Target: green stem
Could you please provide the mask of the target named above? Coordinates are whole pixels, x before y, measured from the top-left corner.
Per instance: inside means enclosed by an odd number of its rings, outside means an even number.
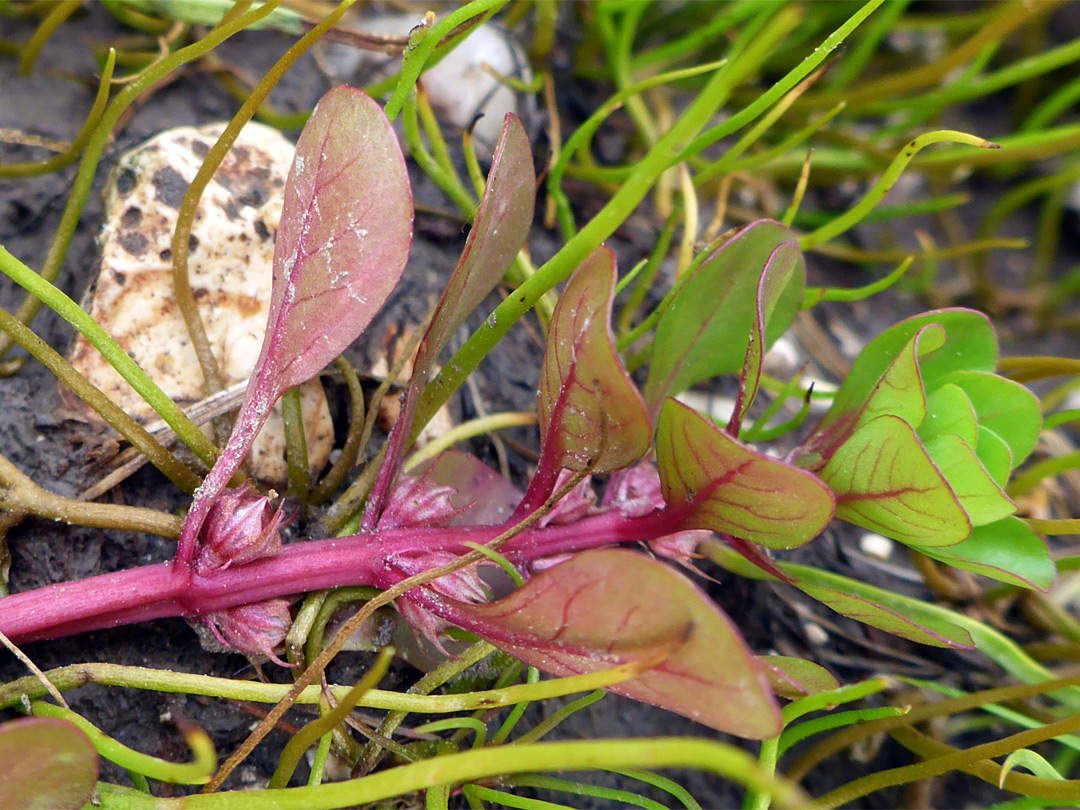
[[[172,694],[198,695],[223,699],[270,704],[276,704],[290,692],[290,685],[231,679],[172,671],[103,663],[84,663],[50,670],[45,673],[48,680],[62,692],[90,683]],[[623,666],[588,674],[543,680],[536,684],[517,684],[498,689],[473,691],[461,694],[435,695],[372,689],[357,704],[370,709],[409,713],[441,714],[511,706],[524,701],[540,701],[593,690],[621,682],[640,673],[640,668]],[[0,686],[0,709],[19,705],[23,695],[33,700],[47,694],[46,689],[36,676],[31,675]],[[321,695],[321,686],[312,685],[303,689],[295,700],[297,704],[318,705]],[[330,685],[330,692],[338,701],[347,694],[349,687]]]
[[[394,653],[393,648],[383,648],[368,672],[361,679],[339,702],[337,706],[320,718],[309,723],[292,737],[279,758],[279,763],[269,783],[269,789],[277,789],[285,787],[291,778],[300,759],[309,747],[322,737],[330,734],[335,727],[342,723],[360,699],[378,683],[386,673]]]
[[[362,443],[365,418],[365,407],[363,391],[355,370],[349,362],[342,357],[338,357],[334,362],[344,379],[349,392],[350,404],[350,421],[345,443],[337,459],[329,470],[309,494],[309,503],[319,505],[328,500],[341,485],[356,463]]]
[[[100,755],[104,758],[134,772],[159,781],[176,784],[198,785],[207,783],[217,766],[217,759],[212,742],[204,730],[195,728],[187,729],[184,735],[193,753],[193,761],[189,763],[174,763],[135,751],[110,737],[84,718],[69,709],[42,702],[34,702],[31,708],[35,716],[58,718],[74,724],[87,735]]]
[[[182,411],[95,321],[71,299],[42,276],[32,271],[0,245],[0,270],[75,327],[103,356],[113,367],[151,406],[195,454],[208,466],[212,466],[217,454],[216,449]]]
[[[60,355],[17,319],[4,310],[0,308],[0,330],[46,367],[57,379],[135,447],[156,467],[180,488],[190,495],[202,480],[158,442],[143,426],[129,416],[106,395],[75,369]]]
[[[447,16],[430,28],[417,43],[410,42],[403,55],[401,73],[392,95],[384,107],[384,111],[390,121],[394,121],[412,92],[431,55],[444,38],[460,25],[482,15],[489,16],[503,6],[508,0],[473,0]]]
[[[174,515],[146,508],[88,502],[60,496],[42,489],[0,454],[0,511],[16,511],[73,525],[148,533],[175,540],[179,538],[182,521]]]
[[[1047,459],[1033,465],[1017,476],[1011,481],[1007,489],[1011,497],[1021,497],[1031,492],[1044,479],[1056,476],[1080,466],[1080,451],[1074,451],[1062,455]]]
[[[799,245],[805,251],[827,242],[851,228],[867,215],[894,185],[912,159],[921,149],[932,144],[944,142],[958,143],[981,148],[997,148],[995,144],[978,137],[956,131],[942,130],[924,134],[911,140],[889,166],[878,181],[855,206],[826,225],[800,238]]]
[[[97,93],[91,108],[78,134],[65,151],[46,160],[16,163],[0,164],[0,178],[16,178],[42,175],[54,172],[65,167],[77,159],[88,143],[106,107],[117,54],[115,49],[110,48],[102,72]]]
[[[742,75],[726,64],[713,74],[693,102],[641,161],[617,192],[593,219],[551,259],[504,301],[454,356],[424,393],[418,407],[416,425],[425,425],[502,337],[535,303],[542,295],[567,278],[593,250],[612,234],[639,204],[663,172],[680,161],[683,154],[695,154],[694,137],[730,95],[734,80]],[[821,44],[815,52],[747,109],[751,111],[750,120],[816,68],[883,0],[871,0]],[[799,21],[793,6],[779,14],[770,32],[759,39],[768,47]]]
[[[316,810],[368,804],[437,786],[471,782],[495,776],[505,776],[527,772],[574,771],[630,767],[699,769],[744,785],[772,791],[783,807],[806,807],[809,800],[802,790],[790,783],[764,774],[748,753],[732,745],[704,739],[675,737],[641,740],[614,739],[543,743],[526,747],[505,746],[475,750],[433,758],[373,774],[357,780],[314,786],[252,792],[238,791],[190,796],[174,799],[158,799],[100,784],[102,807],[108,810],[127,808],[187,808],[191,810],[275,808],[282,810]]]
[[[463,441],[495,431],[517,427],[535,425],[537,421],[537,414],[530,412],[511,412],[493,414],[485,417],[481,417],[459,424],[439,436],[411,455],[402,467],[406,472],[412,469]]]
[[[309,457],[304,427],[301,390],[298,386],[286,391],[282,398],[282,407],[289,487],[295,497],[302,503],[307,503],[311,482]]]
[[[31,74],[40,52],[48,40],[58,27],[82,5],[82,0],[62,0],[53,6],[48,14],[31,37],[30,41],[23,47],[19,63],[19,77],[26,77]]]
[[[41,278],[49,282],[55,280],[62,266],[92,186],[99,160],[111,137],[113,128],[130,105],[145,92],[170,72],[206,54],[223,41],[269,14],[273,9],[272,5],[264,4],[241,16],[229,15],[202,39],[172,54],[149,68],[119,92],[105,111],[86,146],[59,225],[41,270]],[[42,301],[31,296],[25,299],[16,312],[19,321],[28,325],[39,311]],[[0,359],[11,349],[11,340],[0,337]],[[204,450],[209,446],[209,441],[201,445]],[[212,453],[207,462],[212,464]]]

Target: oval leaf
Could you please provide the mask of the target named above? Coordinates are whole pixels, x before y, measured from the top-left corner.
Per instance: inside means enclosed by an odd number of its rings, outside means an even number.
[[[955,384],[965,392],[973,405],[980,425],[988,428],[1007,443],[1011,451],[1014,466],[1020,464],[1035,448],[1042,426],[1042,416],[1038,398],[1024,386],[991,373],[974,371],[957,371],[943,378],[944,382]]]
[[[1043,591],[1050,590],[1056,578],[1056,567],[1045,541],[1021,519],[1011,516],[987,525],[976,527],[969,538],[959,544],[943,548],[918,548],[921,552],[949,565],[983,575],[996,580]]]
[[[300,136],[286,186],[281,220],[276,239],[272,294],[264,343],[230,440],[196,495],[184,527],[176,555],[179,563],[191,562],[196,537],[210,505],[235,472],[275,403],[285,391],[313,377],[361,334],[399,281],[408,257],[411,242],[413,213],[411,191],[403,157],[392,127],[379,106],[361,91],[341,85],[324,94]]]
[[[530,144],[523,125],[514,114],[506,114],[503,131],[495,153],[481,204],[458,264],[439,303],[426,334],[418,350],[413,375],[419,377],[427,373],[450,336],[478,306],[499,282],[525,242],[533,217],[536,180]]]
[[[470,454],[460,451],[450,450],[418,466],[412,473],[418,476],[426,477],[436,484],[452,487],[454,491],[449,497],[449,502],[455,514],[453,519],[448,522],[448,526],[493,525],[505,522],[511,515],[522,498],[522,492],[501,475]]]
[[[636,552],[618,549],[585,552],[534,577],[522,588],[495,603],[484,605],[455,604],[461,613],[452,620],[527,663],[557,676],[590,672],[641,659],[674,644],[676,650],[654,668],[629,681],[610,690],[681,714],[718,730],[753,739],[775,736],[780,730],[780,718],[764,669],[751,653],[731,621],[690,580],[665,565]]]
[[[0,807],[30,810],[79,810],[89,801],[98,778],[98,755],[89,738],[73,724],[58,719],[27,717],[0,724]]]
[[[997,363],[998,347],[993,328],[986,316],[973,310],[956,308],[928,312],[902,321],[879,335],[863,348],[838,392],[827,418],[831,422],[862,407],[882,376],[908,343],[922,329],[931,325],[942,325],[946,331],[946,341],[940,349],[920,358],[919,366],[925,390],[933,390],[942,376],[956,370],[965,369],[992,371]]]
[[[755,317],[755,303],[759,281],[774,251],[785,243],[796,243],[793,233],[778,222],[763,220],[749,225],[724,244],[695,271],[684,277],[657,326],[652,361],[644,391],[650,415],[656,414],[667,396],[673,396],[703,380],[739,369],[743,363],[748,339]],[[766,348],[787,329],[801,304],[805,279],[805,268],[801,253],[796,248],[790,259],[795,262],[787,282],[777,297],[771,313],[766,313]]]
[[[793,700],[813,694],[837,689],[840,685],[836,678],[824,668],[811,661],[794,657],[776,655],[758,656],[759,661],[767,668],[770,684],[776,694],[780,697]]]
[[[916,431],[923,443],[941,435],[953,435],[958,437],[970,447],[975,447],[978,440],[978,425],[974,407],[962,389],[952,384],[942,384],[927,396],[927,415]]]
[[[994,480],[978,458],[975,452],[958,436],[945,434],[924,442],[924,446],[936,466],[946,478],[961,506],[974,526],[979,526],[995,522],[1015,512],[1017,507]]]
[[[686,406],[669,398],[660,413],[655,450],[667,509],[683,511],[686,516],[680,528],[706,529],[747,540],[772,548],[792,548],[808,541],[819,534],[832,518],[835,502],[829,489],[812,474],[749,449]]]
[[[972,525],[946,480],[930,459],[910,425],[898,417],[885,414],[857,429],[834,453],[820,472],[821,478],[831,487],[837,498],[836,514],[839,518],[907,543],[929,546],[957,544],[970,535]]]
[[[286,189],[280,228],[276,237],[273,288],[266,340],[257,369],[261,390],[270,390],[271,383],[261,377],[276,375],[278,393],[308,380],[324,368],[363,332],[398,283],[408,258],[412,235],[413,211],[411,192],[404,159],[394,131],[379,105],[358,89],[340,85],[323,96],[301,134]]]
[[[637,462],[648,450],[652,433],[641,395],[625,371],[615,347],[610,318],[616,276],[614,255],[608,248],[600,248],[590,255],[572,276],[554,309],[541,376],[538,405],[542,447],[539,465],[543,472],[560,469],[578,471],[588,468],[597,473],[610,472]]]

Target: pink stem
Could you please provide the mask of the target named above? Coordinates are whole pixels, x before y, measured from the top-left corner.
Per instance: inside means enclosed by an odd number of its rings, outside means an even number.
[[[190,618],[260,601],[327,588],[355,585],[392,586],[405,577],[392,563],[401,556],[420,556],[429,551],[468,552],[467,543],[489,543],[506,530],[505,526],[401,529],[293,544],[275,556],[200,574],[182,563],[174,561],[57,584],[0,599],[0,630],[15,643],[54,638],[165,617],[182,616]],[[641,518],[627,519],[614,511],[568,524],[526,531],[505,545],[501,552],[520,566],[532,560],[614,544],[650,540],[678,530],[672,513],[660,511]]]

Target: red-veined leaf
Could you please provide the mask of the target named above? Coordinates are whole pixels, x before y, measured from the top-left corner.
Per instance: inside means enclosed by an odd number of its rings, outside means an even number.
[[[97,751],[85,733],[71,723],[53,718],[27,717],[0,724],[0,807],[24,810],[79,810],[89,801],[97,781],[99,768]]]
[[[530,144],[520,120],[512,114],[507,114],[480,205],[463,251],[417,350],[404,404],[387,443],[383,462],[363,517],[363,529],[373,528],[384,507],[384,502],[394,481],[409,438],[419,397],[446,341],[500,281],[527,238],[533,216],[536,180]]]
[[[969,633],[962,628],[944,621],[932,622],[922,617],[917,621],[897,611],[874,602],[862,596],[809,583],[799,580],[794,583],[799,589],[836,612],[867,625],[883,630],[899,637],[930,646],[958,649],[972,649],[974,645]]]
[[[620,548],[585,552],[534,577],[525,586],[497,602],[485,605],[456,604],[455,621],[530,665],[559,676],[590,672],[641,659],[673,646],[674,651],[651,670],[610,690],[673,711],[716,729],[750,738],[774,737],[780,730],[779,714],[763,667],[753,656],[730,620],[688,579],[667,566],[638,553]]]
[[[812,474],[749,449],[686,406],[670,398],[660,413],[656,443],[657,460],[667,508],[686,513],[682,528],[708,529],[773,548],[791,548],[807,542],[821,532],[832,517],[835,504],[831,491]]]
[[[550,495],[561,470],[609,472],[634,464],[649,450],[651,428],[641,395],[625,370],[617,353],[610,321],[616,274],[614,254],[603,246],[592,253],[572,275],[552,315],[538,396],[538,416],[541,435],[541,451],[537,471],[517,512],[518,516],[534,511]]]
[[[995,522],[1015,512],[1016,506],[989,474],[972,448],[956,435],[944,434],[922,442],[934,464],[946,478],[955,496],[971,522],[976,527]]]
[[[762,220],[749,225],[725,243],[695,271],[684,277],[657,326],[650,369],[644,392],[650,416],[658,412],[666,396],[673,396],[703,380],[739,369],[745,358],[746,342],[755,319],[755,300],[761,274],[777,248],[786,243],[795,244],[793,232],[777,222]],[[796,247],[790,257],[795,263],[786,285],[777,296],[771,314],[766,311],[765,348],[784,332],[793,319],[802,301],[805,276],[804,260]]]
[[[971,534],[971,523],[941,472],[934,466],[911,426],[897,416],[883,415],[861,426],[837,448],[820,472],[821,477],[835,493],[837,501],[836,515],[840,518],[904,542],[930,546],[939,546],[959,543]]]
[[[451,450],[443,453],[414,470],[414,474],[423,476],[437,484],[452,487],[454,492],[449,499],[456,516],[446,524],[452,526],[479,525],[492,525],[505,522],[511,515],[522,497],[521,491],[495,471],[470,454]]]
[[[267,333],[230,441],[194,498],[180,541],[176,560],[184,564],[191,559],[196,538],[209,505],[235,472],[274,404],[286,390],[312,378],[361,334],[399,281],[408,257],[412,233],[412,197],[404,161],[396,136],[381,108],[362,91],[342,85],[324,94],[300,136],[285,191],[282,215],[275,246],[273,283]]]
[[[925,327],[938,324],[946,329],[946,340],[941,348],[920,357],[919,368],[925,390],[933,390],[943,375],[956,370],[965,369],[992,371],[996,365],[998,353],[997,339],[992,326],[984,314],[972,310],[954,308],[928,312],[902,321],[879,335],[864,347],[836,396],[827,418],[830,423],[847,414],[861,409],[882,376],[910,340]]]
[[[541,438],[547,463],[577,472],[587,467],[598,473],[609,472],[629,465],[640,459],[649,448],[650,428],[641,396],[623,367],[615,348],[610,319],[615,280],[614,254],[606,248],[599,248],[581,265],[568,283],[553,314],[541,376],[538,403]]]

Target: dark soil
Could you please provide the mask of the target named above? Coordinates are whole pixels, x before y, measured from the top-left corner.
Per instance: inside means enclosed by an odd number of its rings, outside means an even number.
[[[987,666],[982,658],[926,650],[833,617],[786,592],[727,577],[710,589],[742,628],[753,648],[815,658],[845,681],[883,670],[963,682]],[[46,46],[33,77],[20,80],[14,60],[0,59],[0,127],[65,141],[75,136],[92,101],[92,90],[70,78],[97,74],[90,45],[128,33],[93,3]],[[82,435],[56,414],[60,401],[55,379],[32,360],[17,375],[0,379],[0,452],[41,486],[71,497],[100,476],[101,437]],[[250,707],[219,700],[89,686],[67,693],[73,709],[125,744],[152,755],[185,760],[187,747],[171,718],[186,716],[211,734],[222,758],[243,741],[255,719]],[[121,153],[168,127],[228,120],[238,106],[209,74],[189,71],[140,102],[107,151],[57,285],[78,300],[96,276],[99,260],[94,239],[102,224],[101,189],[110,168]],[[144,535],[75,528],[30,519],[9,533],[12,592],[170,559],[172,542]],[[245,657],[205,652],[185,621],[171,620],[27,646],[25,651],[42,670],[79,662],[98,661],[242,678],[258,676]],[[424,317],[452,269],[464,240],[461,223],[421,212],[410,267],[390,305],[351,352],[359,369],[367,368],[383,349],[388,330],[412,328]],[[0,181],[0,243],[31,267],[42,266],[75,173],[76,167],[32,180]],[[478,410],[526,409],[534,405],[540,348],[534,323],[518,326],[480,369],[476,387],[462,392],[452,405],[458,418],[474,417]],[[674,715],[611,696],[562,724],[558,734],[572,738],[712,733]],[[263,33],[239,35],[218,50],[219,57],[253,75],[261,75],[291,43],[287,37]],[[112,501],[178,512],[186,499],[155,470],[146,467],[108,495]],[[852,538],[831,533],[800,553],[801,559],[895,587],[901,586],[860,557],[844,553]],[[892,293],[864,306],[826,310],[862,336],[921,307],[913,297]],[[271,99],[280,110],[309,109],[329,85],[312,58],[306,58],[290,71]],[[288,735],[279,731],[230,779],[227,788],[266,783]],[[648,252],[654,231],[644,216],[636,216],[612,242],[626,268]],[[720,781],[696,772],[676,775],[705,807],[736,806],[739,793]],[[66,352],[74,332],[47,308],[34,320],[33,329],[53,346]],[[981,783],[951,776],[947,805],[984,805]],[[808,786],[815,794],[850,779],[863,766],[846,761],[843,767],[819,769]],[[344,653],[329,673],[336,682],[355,680],[368,661],[363,653]],[[446,209],[445,198],[414,168],[417,202]],[[40,158],[40,151],[0,142],[0,161]],[[0,278],[0,304],[12,312],[24,296],[7,278]],[[551,235],[538,226],[531,247],[538,260],[558,248]],[[2,19],[2,37],[24,41],[33,29],[28,23]],[[874,770],[908,762],[906,755],[887,746],[872,764]],[[806,624],[818,615],[830,638],[818,646],[807,641]],[[25,675],[20,664],[6,656],[0,664],[0,683]],[[811,271],[819,282],[825,273],[844,272],[844,284],[861,282],[846,272],[812,259]],[[347,407],[342,386],[330,384],[332,407],[342,419]],[[860,806],[897,806],[899,792],[876,795]],[[299,536],[317,530],[317,515],[294,524]],[[403,687],[416,678],[416,672],[405,665],[393,675]],[[489,441],[472,447],[489,464],[497,461]],[[511,451],[512,470],[520,476],[529,461]],[[525,720],[534,723],[558,704],[532,709]],[[127,785],[126,774],[106,768],[105,778]],[[285,682],[289,674],[269,665],[265,676]],[[534,447],[536,438],[524,430],[513,438]],[[310,715],[296,710],[288,721],[301,725]]]

